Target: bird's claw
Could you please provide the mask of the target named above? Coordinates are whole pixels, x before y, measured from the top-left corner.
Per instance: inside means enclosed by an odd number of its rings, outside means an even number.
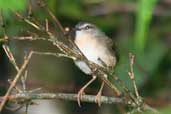
[[[95,98],[95,102],[97,103],[100,108],[101,104],[101,92],[98,92],[98,93]]]
[[[77,101],[80,108],[81,106],[81,101],[80,101],[85,93],[84,94],[84,89],[83,88],[81,89],[80,90],[77,95]]]

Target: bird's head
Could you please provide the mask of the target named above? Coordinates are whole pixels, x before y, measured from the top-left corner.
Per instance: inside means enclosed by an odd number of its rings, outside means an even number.
[[[77,34],[80,34],[92,34],[92,35],[100,32],[100,30],[93,24],[86,22],[79,22],[75,27],[74,29],[77,36]]]

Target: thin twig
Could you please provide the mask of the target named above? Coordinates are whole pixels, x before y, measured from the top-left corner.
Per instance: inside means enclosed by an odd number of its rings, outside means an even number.
[[[34,54],[41,55],[45,55],[58,57],[62,57],[69,58],[75,60],[77,59],[73,56],[69,56],[61,53],[57,53],[47,52],[43,52],[33,51]]]
[[[63,35],[65,34],[65,30],[64,30],[62,25],[60,23],[58,19],[59,18],[54,17],[56,16],[50,11],[52,10],[49,10],[49,9],[45,3],[44,0],[40,0],[39,2],[40,2],[41,7],[43,7],[52,19],[54,23],[58,28],[59,26],[60,31],[64,34]],[[42,6],[42,4],[43,4],[43,5]]]
[[[4,39],[8,39],[7,35],[6,34],[6,27],[5,29],[6,24],[5,24],[2,10],[1,9],[0,16],[0,23],[3,30]]]
[[[32,8],[32,1],[30,0],[28,0],[29,4],[28,5],[28,16],[31,17],[33,13]]]
[[[22,86],[24,93],[26,90],[26,79],[27,81],[28,71],[26,69],[23,76],[21,76],[21,80]]]
[[[8,99],[8,97],[10,94],[12,90],[15,86],[18,80],[21,76],[21,75],[27,66],[30,60],[33,53],[32,51],[31,51],[28,56],[27,59],[26,59],[18,72],[15,77],[7,91],[4,97],[3,98],[3,99],[0,105],[0,113],[2,111],[3,107]]]
[[[15,13],[15,14],[18,18],[23,20],[30,25],[38,30],[41,30],[41,28],[39,27],[40,26],[31,21],[26,18],[23,17],[20,13],[16,12]]]
[[[120,86],[120,88],[121,86],[126,93],[127,93],[126,97],[129,97],[130,103],[131,105],[135,107],[139,106],[139,103],[137,103],[137,99],[134,95],[123,82],[124,81],[120,80],[118,76],[114,75],[113,74],[113,78]]]
[[[19,87],[15,86],[14,85],[14,89],[18,92],[16,93],[21,93],[22,91]],[[12,80],[10,79],[8,79],[8,83],[11,85],[12,84]]]
[[[6,43],[8,40],[4,38],[0,38],[0,42]]]
[[[128,72],[128,74],[133,83],[134,88],[137,99],[139,99],[140,96],[139,95],[138,90],[136,85],[135,78],[134,74],[133,67],[135,56],[131,53],[129,54],[130,62],[130,72]]]
[[[27,40],[31,41],[40,40],[46,41],[50,40],[44,37],[40,37],[26,36],[14,37],[16,36],[13,37],[9,40],[14,40],[12,39],[17,40]]]
[[[17,65],[14,57],[8,45],[5,44],[3,45],[2,46],[8,58],[13,65],[17,71],[19,71],[19,67]]]

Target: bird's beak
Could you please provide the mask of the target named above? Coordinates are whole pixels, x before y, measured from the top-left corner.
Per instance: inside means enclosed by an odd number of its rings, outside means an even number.
[[[74,31],[80,31],[81,29],[74,27],[76,28],[71,29]]]

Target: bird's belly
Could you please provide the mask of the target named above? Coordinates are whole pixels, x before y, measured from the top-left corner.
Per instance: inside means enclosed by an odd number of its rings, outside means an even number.
[[[86,57],[89,61],[93,62],[101,66],[102,66],[101,61],[100,63],[99,58],[102,59],[101,57],[105,55],[104,53],[106,48],[103,46],[101,44],[97,39],[98,38],[93,37],[92,34],[87,34],[83,32],[77,32],[76,38],[75,42],[78,47],[81,51]]]
[[[96,47],[90,44],[86,45],[80,45],[82,46],[78,45],[78,47],[80,50],[88,60],[101,66],[102,66],[101,62],[99,60],[100,56],[98,52],[101,51],[97,49],[99,48],[94,48]],[[83,61],[75,61],[75,63],[83,72],[87,74],[91,74],[91,70],[87,64]]]
[[[101,62],[99,61],[99,57],[100,59],[103,54],[102,50],[101,50],[97,47],[93,45],[89,44],[90,45],[79,46],[79,48],[89,61],[91,61],[101,66],[102,66]]]
[[[81,48],[81,50],[83,53],[87,58],[89,60],[97,64],[100,64],[98,62],[99,54],[96,52],[99,50],[92,48],[94,47],[89,46],[91,47],[87,47]]]
[[[80,69],[81,70],[86,74],[90,74],[89,75],[92,73],[90,68],[89,67],[84,61],[81,61],[77,60],[79,61],[74,61],[77,67],[78,66]]]

